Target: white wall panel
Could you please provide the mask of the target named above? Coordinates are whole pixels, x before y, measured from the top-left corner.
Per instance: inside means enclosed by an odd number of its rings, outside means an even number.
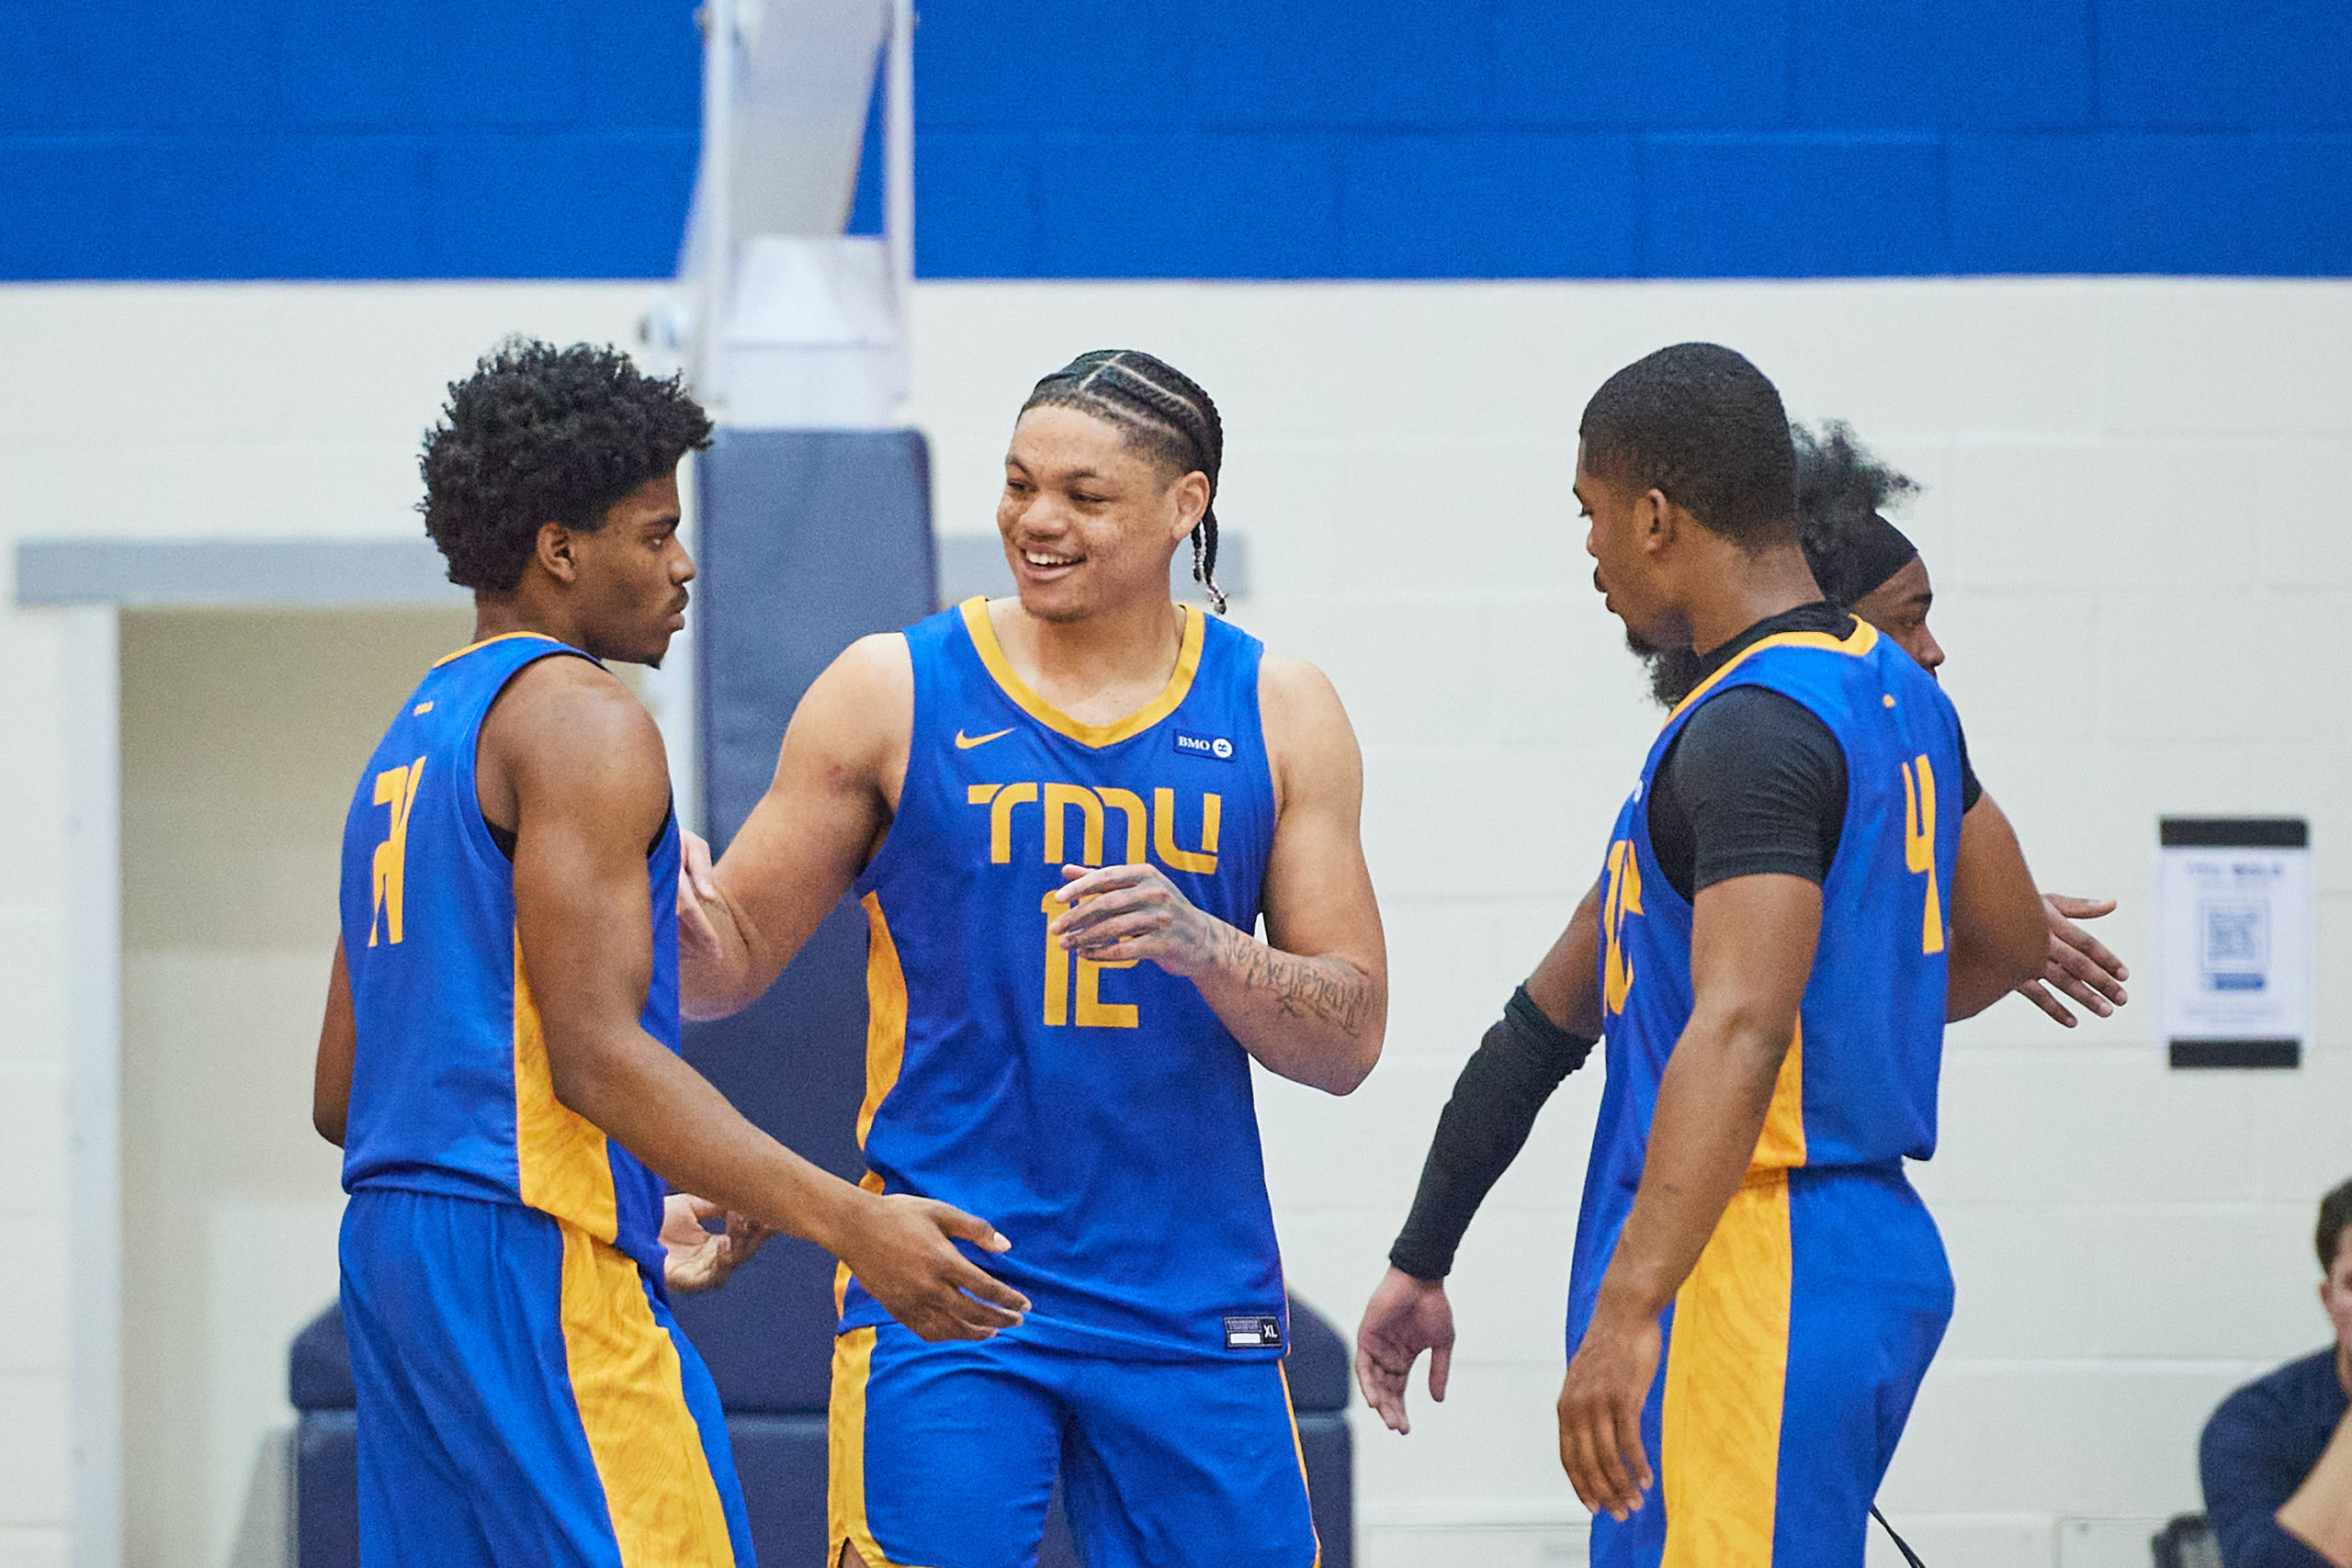
[[[1748,351],[1803,417],[1840,416],[1929,488],[1901,518],[1929,552],[1952,691],[1979,766],[2049,886],[2127,900],[2101,933],[2136,964],[2134,1007],[2067,1033],[2013,1002],[1952,1032],[1941,1156],[1919,1174],[1960,1272],[1960,1314],[1887,1491],[1933,1562],[2075,1562],[2194,1499],[2195,1430],[2222,1392],[2319,1334],[2303,1221],[2319,1190],[2352,1171],[2340,1108],[2352,1100],[2352,859],[2342,855],[2352,680],[2335,653],[2352,588],[2352,290],[2338,283],[2053,279],[1808,283],[1407,285],[922,284],[914,300],[913,412],[933,439],[936,513],[943,532],[989,532],[1005,435],[1033,381],[1083,349],[1136,344],[1200,378],[1225,412],[1229,455],[1219,514],[1250,541],[1255,592],[1236,618],[1332,672],[1366,746],[1366,836],[1395,949],[1390,1059],[1351,1100],[1266,1085],[1261,1101],[1277,1213],[1299,1292],[1351,1327],[1385,1253],[1455,1067],[1576,902],[1657,717],[1594,596],[1566,485],[1578,411],[1603,376],[1660,344],[1708,336]],[[0,338],[21,374],[0,389],[0,543],[26,535],[397,534],[413,529],[413,443],[448,382],[503,330],[628,341],[644,296],[634,285],[0,288]],[[1464,1247],[1453,1284],[1464,1351],[1453,1396],[1402,1440],[1359,1422],[1367,1564],[1458,1561],[1460,1541],[1494,1562],[1575,1562],[1581,1538],[1548,1440],[1565,1257],[1599,1076],[1571,1079]],[[2323,895],[2319,1044],[2295,1075],[2169,1074],[2155,1045],[2148,908],[2156,814],[2292,810],[2312,818]],[[11,849],[0,861],[0,979],[11,1010],[0,1057],[0,1198],[14,1225],[63,1213],[62,1028],[52,972],[66,877],[56,618],[0,609],[0,789]],[[0,1564],[55,1562],[62,1509],[16,1478],[0,1481]],[[63,1398],[36,1366],[24,1410],[8,1440],[63,1450]],[[54,1271],[11,1249],[14,1293],[61,1303]]]

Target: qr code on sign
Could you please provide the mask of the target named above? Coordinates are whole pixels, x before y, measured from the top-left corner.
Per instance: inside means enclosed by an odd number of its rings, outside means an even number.
[[[2205,961],[2209,965],[2259,966],[2267,961],[2267,909],[2263,904],[2208,902],[2202,907],[2205,917]]]

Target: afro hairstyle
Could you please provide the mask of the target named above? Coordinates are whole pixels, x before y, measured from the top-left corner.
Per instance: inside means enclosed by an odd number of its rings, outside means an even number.
[[[678,378],[650,378],[618,350],[582,344],[563,347],[515,335],[500,343],[464,381],[452,383],[442,418],[426,434],[420,465],[426,494],[419,505],[428,533],[447,558],[448,580],[460,586],[494,594],[513,592],[533,554],[539,527],[551,521],[585,533],[601,528],[611,507],[636,489],[672,472],[686,452],[708,446],[712,423]]]
[[[1831,560],[1841,556],[1873,516],[1900,505],[1920,489],[1917,482],[1881,460],[1861,445],[1846,421],[1825,420],[1818,434],[1793,421],[1789,428],[1795,454],[1797,513],[1800,539],[1809,555]]]

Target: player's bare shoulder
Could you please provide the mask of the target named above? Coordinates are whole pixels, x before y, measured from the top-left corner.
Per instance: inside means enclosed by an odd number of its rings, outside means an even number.
[[[635,826],[635,818],[648,815],[657,823],[670,805],[667,757],[657,726],[641,703],[612,671],[589,659],[548,656],[519,670],[501,693],[483,719],[476,756],[477,793],[484,811],[502,827],[514,824],[524,795],[577,802]]]
[[[890,632],[864,636],[845,649],[808,690],[790,723],[780,757],[779,777],[795,765],[815,765],[835,773],[847,772],[876,786],[894,801],[905,771],[913,729],[915,684],[911,652],[903,633]]]
[[[1347,795],[1361,795],[1363,761],[1352,727],[1336,688],[1320,668],[1305,659],[1269,651],[1261,657],[1259,677],[1260,707],[1279,813],[1295,798],[1336,791]]]

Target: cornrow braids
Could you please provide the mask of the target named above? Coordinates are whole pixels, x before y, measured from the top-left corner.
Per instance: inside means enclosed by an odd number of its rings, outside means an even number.
[[[1039,407],[1064,407],[1084,412],[1119,427],[1126,442],[1175,477],[1198,470],[1210,486],[1210,502],[1192,533],[1194,580],[1203,586],[1216,613],[1227,612],[1227,596],[1215,580],[1219,531],[1214,508],[1222,455],[1222,422],[1213,400],[1196,382],[1152,355],[1133,349],[1090,351],[1036,383],[1022,412]]]

